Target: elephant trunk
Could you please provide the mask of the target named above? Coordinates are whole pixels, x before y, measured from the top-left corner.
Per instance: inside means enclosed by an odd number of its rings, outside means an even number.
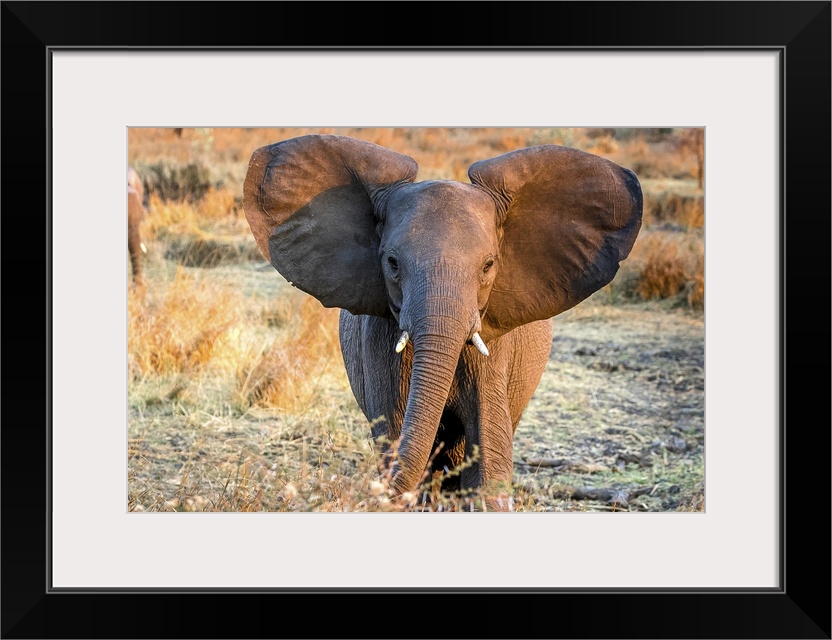
[[[470,335],[471,327],[465,320],[469,314],[463,312],[464,307],[457,299],[446,297],[442,299],[430,298],[423,313],[416,314],[420,319],[410,327],[410,335],[413,345],[412,370],[410,388],[397,451],[397,460],[393,467],[393,486],[398,493],[410,492],[417,487],[427,466],[463,346]]]

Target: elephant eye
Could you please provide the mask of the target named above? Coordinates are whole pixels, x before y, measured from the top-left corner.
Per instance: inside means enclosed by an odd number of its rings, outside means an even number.
[[[399,266],[396,258],[392,256],[388,256],[388,263],[390,266],[393,272],[399,271],[398,270]]]
[[[492,258],[488,258],[490,259],[487,259],[482,269],[483,273],[488,273],[493,265],[494,264],[494,260]]]

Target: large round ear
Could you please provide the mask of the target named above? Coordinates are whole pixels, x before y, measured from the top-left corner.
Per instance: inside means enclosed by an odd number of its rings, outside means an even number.
[[[257,149],[252,155],[244,183],[244,210],[260,251],[283,276],[296,287],[314,296],[326,307],[341,307],[355,314],[386,316],[390,314],[378,253],[379,245],[375,207],[390,187],[414,180],[418,166],[412,158],[371,143],[342,136],[309,135],[291,139]]]
[[[484,334],[492,338],[523,324],[552,317],[572,307],[611,281],[632,248],[641,225],[643,199],[639,181],[633,172],[603,158],[578,150],[552,144],[519,150],[473,164],[469,169],[469,180],[492,194],[497,208],[498,224],[502,223],[503,235],[500,251],[500,268],[493,286],[483,324]]]

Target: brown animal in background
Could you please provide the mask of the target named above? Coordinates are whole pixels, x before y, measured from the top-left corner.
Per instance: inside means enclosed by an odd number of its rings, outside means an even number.
[[[142,267],[143,254],[145,250],[140,237],[140,224],[144,213],[143,198],[144,191],[141,179],[135,169],[128,167],[127,177],[128,205],[128,247],[132,268],[133,284],[138,285],[143,284]]]
[[[553,327],[551,317],[571,308],[611,281],[633,246],[641,225],[643,197],[634,172],[596,155],[561,146],[546,145],[522,149],[470,165],[468,183],[449,180],[415,181],[418,165],[412,158],[371,143],[342,136],[307,135],[259,148],[252,155],[244,185],[244,211],[261,252],[286,279],[328,307],[340,307],[340,343],[351,388],[367,420],[385,419],[371,428],[373,436],[397,443],[397,459],[390,467],[393,488],[400,494],[415,491],[426,474],[447,489],[484,487],[487,509],[510,510],[513,438],[520,419],[541,378],[550,353]]]

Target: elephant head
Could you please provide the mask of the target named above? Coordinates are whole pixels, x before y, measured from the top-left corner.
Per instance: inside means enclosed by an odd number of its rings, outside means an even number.
[[[562,146],[546,145],[526,148],[473,164],[469,169],[470,183],[442,180],[415,182],[418,164],[409,157],[365,141],[333,135],[307,135],[259,148],[252,154],[244,186],[244,210],[261,252],[286,279],[328,307],[339,307],[357,315],[379,316],[396,322],[402,338],[388,348],[399,351],[412,341],[412,370],[407,404],[399,438],[394,484],[400,491],[413,490],[426,466],[462,350],[470,345],[487,358],[490,342],[526,323],[550,318],[570,308],[611,281],[634,242],[641,224],[642,194],[635,173],[598,156]]]
[[[132,167],[128,167],[127,177],[128,205],[128,249],[130,257],[134,284],[142,284],[142,255],[145,250],[141,240],[139,227],[144,213],[143,200],[144,191],[142,182],[137,172]]]

